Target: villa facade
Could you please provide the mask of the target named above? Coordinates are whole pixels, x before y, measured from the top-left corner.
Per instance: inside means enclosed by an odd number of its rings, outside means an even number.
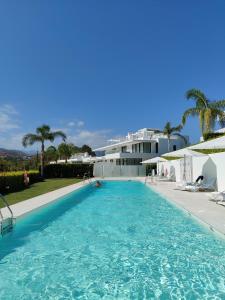
[[[159,156],[167,152],[180,149],[186,146],[183,138],[176,135],[172,135],[169,142],[167,136],[157,129],[143,128],[134,133],[129,133],[126,137],[111,141],[111,144],[105,146],[94,150],[94,151],[103,153],[104,155],[93,158],[94,168],[94,176],[106,177],[123,176],[146,176],[146,166],[141,164],[142,161]],[[187,141],[188,137],[186,137]]]

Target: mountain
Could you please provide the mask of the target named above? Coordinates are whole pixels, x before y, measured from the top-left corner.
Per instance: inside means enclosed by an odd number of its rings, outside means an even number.
[[[24,152],[19,150],[15,150],[0,148],[0,158],[23,158],[29,156],[28,154]]]

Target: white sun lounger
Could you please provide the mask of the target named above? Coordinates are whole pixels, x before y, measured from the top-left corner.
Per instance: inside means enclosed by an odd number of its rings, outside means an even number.
[[[217,202],[221,201],[222,202],[224,201],[225,204],[225,191],[221,191],[223,192],[212,192],[207,194],[207,195],[209,198],[209,200]]]
[[[199,183],[200,184],[196,183],[193,185],[186,185],[184,189],[182,190],[187,191],[194,192],[203,191],[201,192],[208,191],[214,191],[215,189],[215,185],[216,181],[213,177],[213,179],[208,180],[210,181],[203,180],[203,182]]]

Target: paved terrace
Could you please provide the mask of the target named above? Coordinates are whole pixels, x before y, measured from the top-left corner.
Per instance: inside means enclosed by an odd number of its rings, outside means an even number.
[[[199,192],[191,192],[181,191],[176,189],[176,184],[172,182],[158,182],[155,184],[149,184],[153,190],[159,193],[170,201],[175,203],[178,206],[186,210],[192,215],[207,225],[208,225],[211,230],[214,230],[221,234],[225,235],[225,207],[219,205],[214,202],[209,200],[207,193]]]
[[[187,211],[193,216],[200,220],[212,230],[214,230],[224,235],[225,235],[225,207],[219,205],[213,202],[208,200],[207,193],[197,192],[188,192],[176,190],[176,184],[171,182],[157,182],[153,183],[147,183],[153,190],[159,193],[170,201],[174,203],[178,206]],[[67,194],[72,192],[83,187],[89,183],[87,182],[81,182],[76,184],[65,187],[24,201],[18,203],[11,206],[13,212],[15,217],[18,218],[23,216],[32,211],[48,204]],[[117,178],[106,178],[103,180],[137,180],[143,182],[145,181],[145,178],[135,177],[137,178]],[[1,210],[4,216],[8,215],[8,210],[4,208]],[[100,181],[104,179],[99,178]]]
[[[43,194],[15,204],[11,205],[10,207],[12,210],[14,217],[18,218],[23,216],[34,210],[44,206],[50,203],[55,201],[59,198],[64,196],[70,193],[83,187],[89,183],[88,181],[84,181],[86,182],[81,182],[71,185]],[[1,209],[1,210],[4,217],[6,216],[10,216],[10,215],[7,208],[6,208]]]

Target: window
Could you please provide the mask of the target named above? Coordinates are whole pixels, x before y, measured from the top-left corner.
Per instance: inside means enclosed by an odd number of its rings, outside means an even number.
[[[155,147],[155,152],[158,153],[159,151],[159,147],[158,142],[156,142]]]
[[[151,153],[151,143],[143,143],[143,153]]]
[[[121,149],[122,152],[127,152],[127,146],[123,146]]]
[[[176,151],[177,149],[176,145],[173,145],[173,151]]]
[[[116,165],[141,165],[142,159],[132,159],[128,158],[126,159],[117,159],[116,161]]]

